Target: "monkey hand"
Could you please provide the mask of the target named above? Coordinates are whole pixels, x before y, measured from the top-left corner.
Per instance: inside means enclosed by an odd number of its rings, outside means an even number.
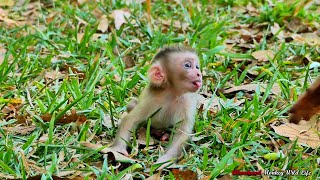
[[[125,144],[124,146],[120,144],[114,144],[110,147],[108,147],[112,150],[118,152],[126,156],[129,156],[129,154],[126,149],[126,148]]]
[[[155,164],[163,164],[158,168],[157,169],[159,170],[170,167],[173,163],[170,159],[166,160],[165,159],[165,158],[160,157],[156,162]]]
[[[157,169],[162,169],[168,167],[173,164],[173,160],[175,159],[172,155],[165,153],[167,154],[165,154],[161,156],[160,157],[156,162],[155,164],[163,164]]]

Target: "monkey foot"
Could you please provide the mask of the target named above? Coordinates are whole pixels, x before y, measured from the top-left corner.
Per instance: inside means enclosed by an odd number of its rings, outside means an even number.
[[[162,141],[169,141],[169,139],[170,135],[168,133],[164,133],[160,139]]]
[[[115,146],[111,146],[110,149],[114,151],[118,152],[124,155],[125,156],[129,156],[129,154],[126,149],[125,147]]]

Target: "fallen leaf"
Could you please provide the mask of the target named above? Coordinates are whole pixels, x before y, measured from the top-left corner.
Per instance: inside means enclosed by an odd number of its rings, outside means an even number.
[[[295,33],[299,33],[307,30],[307,26],[304,24],[303,24],[301,19],[296,17],[295,17],[291,19],[289,23],[286,23],[286,27],[292,32]]]
[[[74,178],[71,179],[57,176],[53,175],[51,176],[52,180],[76,180]],[[36,176],[28,177],[27,180],[41,180],[42,179],[42,175],[38,175]],[[79,180],[85,179],[83,178],[81,179],[76,179]]]
[[[230,176],[232,175],[227,174],[225,175],[224,175],[221,177],[216,180],[231,180],[235,179]],[[203,178],[202,180],[204,180]],[[208,178],[208,180],[209,180],[209,179]]]
[[[0,0],[0,7],[3,6],[9,6],[10,7],[14,5],[14,1],[12,0]]]
[[[275,131],[278,134],[287,137],[292,141],[296,139],[299,144],[305,144],[313,148],[316,148],[320,146],[320,138],[318,134],[318,132],[320,129],[320,123],[318,124],[317,125],[318,118],[315,118],[309,121],[304,124],[299,123],[299,125],[291,123],[284,123],[278,126],[279,122],[274,122],[271,126]]]
[[[110,129],[114,126],[112,126],[112,121],[110,115],[108,114],[106,114],[103,116],[102,125]]]
[[[109,23],[107,18],[106,15],[104,15],[99,19],[101,19],[97,28],[99,30],[104,33],[108,30],[108,25]]]
[[[137,133],[138,135],[138,143],[144,145],[148,144],[146,142],[146,129],[142,127],[141,129],[140,127]],[[153,138],[151,136],[149,140],[149,145],[154,145],[155,143]]]
[[[310,45],[313,45],[311,46],[318,44],[320,44],[320,38],[318,34],[314,33],[301,33],[303,34],[299,34],[304,40],[304,41]]]
[[[265,92],[266,87],[267,89],[268,84],[264,84],[262,83],[260,84],[248,84],[237,86],[224,90],[223,93],[226,94],[236,93],[240,91],[249,92],[253,92],[260,88],[260,92]],[[281,93],[281,89],[280,86],[276,83],[274,83],[271,89],[271,93],[277,95]]]
[[[188,29],[186,28],[188,28],[190,24],[186,22],[177,21],[167,20],[161,20],[162,24],[167,27],[171,27],[172,26],[178,29],[180,29],[184,31]]]
[[[171,171],[175,178],[175,179],[180,180],[197,180],[198,178],[196,173],[191,170],[185,170],[185,171],[177,169],[172,169]]]
[[[240,164],[237,168],[237,170],[243,169],[241,168],[245,165],[245,161],[241,158],[234,157],[233,159],[234,161],[239,163]]]
[[[146,180],[160,180],[161,176],[160,177],[161,173],[157,173],[147,178]]]
[[[56,18],[58,13],[56,12],[50,12],[50,14],[46,16],[46,22],[49,24]]]
[[[65,74],[68,74],[70,73],[70,69],[74,76],[76,74],[81,80],[85,78],[85,72],[77,69],[77,68],[74,67],[66,64],[60,68],[60,71],[64,72],[64,74],[62,73],[59,74],[58,72],[58,76],[59,80],[62,76],[63,78],[67,75]]]
[[[128,18],[132,15],[131,14],[128,10],[124,9],[119,9],[121,10],[114,10],[112,13],[113,19],[114,17],[115,27],[118,31],[119,30],[121,26],[125,23],[126,23],[126,18]]]
[[[0,172],[0,178],[3,179],[14,179],[15,177],[15,176],[4,174]]]
[[[83,123],[87,120],[86,116],[82,115],[78,115],[76,111],[76,110],[72,109],[70,114],[64,114],[62,117],[57,120],[56,119],[56,123],[67,124],[74,122],[79,123]],[[50,122],[52,118],[52,115],[48,113],[44,115],[41,115],[41,118],[46,122]]]
[[[7,114],[12,113],[16,113],[16,108],[11,104],[9,104],[2,109],[2,113],[6,115]]]
[[[132,67],[135,66],[135,62],[131,56],[125,56],[123,59],[123,60],[125,64],[125,68],[127,69]]]
[[[17,126],[11,127],[3,127],[3,129],[6,133],[10,134],[21,135],[25,135],[29,134],[35,130],[36,128],[37,127],[33,125],[29,126],[15,125]]]
[[[90,0],[77,0],[78,4],[81,5],[88,2]]]
[[[133,43],[137,43],[141,44],[141,43],[140,39],[137,38],[129,40],[129,42]]]
[[[135,3],[136,4],[140,4],[146,1],[147,0],[125,0],[125,4],[128,5]]]
[[[289,122],[297,123],[301,120],[306,120],[306,121],[310,120],[311,117],[320,112],[320,97],[319,99],[320,91],[320,78],[314,82],[311,86],[304,94],[300,96],[298,100],[289,111],[291,114],[289,118]]]
[[[271,28],[271,33],[276,36],[279,40],[281,40],[285,39],[285,37],[284,33],[281,29],[278,23],[274,23],[273,27],[272,25]]]
[[[129,162],[137,162],[137,160],[127,157],[123,155],[122,154],[112,150],[109,148],[107,147],[99,151],[104,154],[112,153],[114,156],[116,161]],[[95,144],[87,142],[81,142],[81,146],[82,145],[89,148],[94,149],[95,149],[95,150],[100,148],[104,146],[100,144]]]
[[[43,143],[47,141],[48,139],[48,134],[43,134],[39,139],[38,141]]]
[[[65,78],[66,75],[61,73],[57,71],[45,71],[45,78],[51,79],[52,80],[57,79],[61,79]]]
[[[3,63],[4,59],[4,57],[7,51],[3,46],[4,45],[0,44],[0,65]]]
[[[204,98],[202,95],[199,99],[198,109],[208,109],[210,112],[215,113],[216,113],[221,110],[221,104],[224,107],[228,105],[229,106],[238,106],[244,103],[245,101],[245,99],[238,100],[234,99],[230,99],[226,100],[226,101],[219,97],[213,97],[215,98],[211,100],[211,96],[210,98]]]
[[[274,55],[272,51],[268,50],[260,50],[253,52],[251,55],[257,60],[261,62],[272,60],[274,57]]]
[[[81,174],[82,172],[81,171],[71,170],[65,170],[57,172],[57,175],[61,177],[70,176],[77,174]],[[84,179],[84,177],[74,177],[76,178],[72,178],[72,180],[77,179],[77,180],[81,180],[81,178]]]
[[[96,33],[92,35],[90,39],[93,41],[97,41],[100,37],[104,35],[105,34],[98,33]],[[80,43],[81,43],[82,40],[84,36],[84,33],[78,33],[77,36],[77,42]]]

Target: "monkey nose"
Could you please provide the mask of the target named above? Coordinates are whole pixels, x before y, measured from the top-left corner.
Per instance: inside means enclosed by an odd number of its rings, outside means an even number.
[[[197,76],[200,77],[200,73],[197,73]]]

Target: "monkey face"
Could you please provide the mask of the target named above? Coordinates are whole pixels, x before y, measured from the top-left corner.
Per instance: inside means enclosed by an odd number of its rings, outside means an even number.
[[[171,58],[174,66],[171,67],[172,72],[177,75],[172,77],[172,83],[175,88],[182,90],[184,90],[184,93],[189,92],[195,92],[199,90],[202,85],[202,75],[200,71],[200,67],[199,62],[197,55],[191,52],[186,52],[182,53],[177,53],[173,54]]]

